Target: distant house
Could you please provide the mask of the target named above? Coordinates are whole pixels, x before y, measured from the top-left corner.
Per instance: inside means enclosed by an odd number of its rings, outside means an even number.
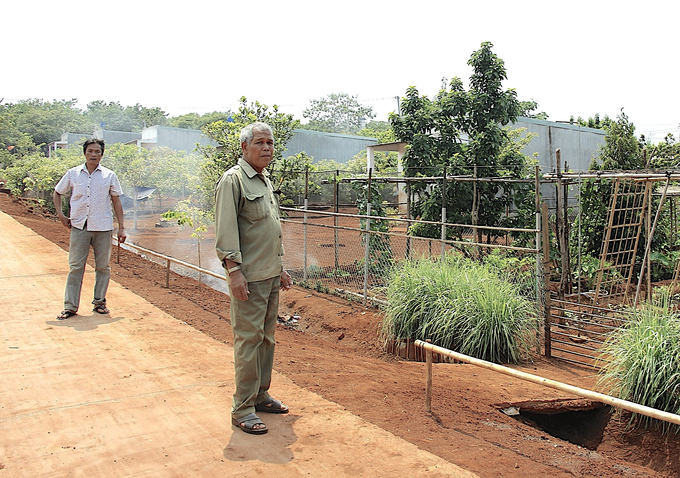
[[[63,149],[81,145],[87,138],[92,137],[103,139],[107,145],[120,143],[125,144],[133,144],[145,149],[152,149],[164,147],[177,151],[194,152],[197,144],[211,144],[217,146],[215,142],[206,137],[200,130],[152,126],[140,132],[125,132],[99,129],[92,134],[63,133],[59,141],[50,144],[50,152],[59,149]]]
[[[554,122],[521,117],[513,124],[512,129],[526,128],[526,133],[532,133],[536,135],[522,152],[528,156],[537,153],[539,163],[542,173],[556,172],[556,158],[555,151],[560,148],[562,162],[560,170],[565,171],[564,162],[566,162],[570,170],[577,171],[584,171],[588,170],[592,160],[598,156],[600,146],[604,145],[606,133],[604,130],[589,128],[567,123]]]
[[[80,147],[88,138],[93,137],[104,140],[106,144],[127,143],[141,139],[143,133],[135,132],[125,132],[100,129],[91,134],[75,133],[62,133],[60,140],[49,144],[48,157],[54,151],[58,149],[65,149],[73,147]]]
[[[218,146],[218,143],[210,139],[200,130],[160,126],[156,125],[144,129],[141,134],[141,138],[137,139],[136,144],[140,147],[146,149],[153,149],[161,147],[165,147],[175,151],[194,152],[197,144],[206,145]]]
[[[209,138],[200,130],[160,126],[156,125],[145,129],[140,132],[123,132],[98,129],[93,135],[86,134],[64,133],[59,140],[50,144],[50,152],[59,149],[63,149],[82,144],[90,136],[103,139],[108,144],[122,143],[127,144],[136,144],[139,148],[150,149],[165,147],[177,151],[194,152],[197,144],[219,147],[218,143]],[[293,136],[288,142],[284,156],[291,156],[304,151],[317,162],[324,159],[334,160],[339,163],[346,163],[368,146],[378,144],[378,139],[368,137],[319,132],[310,130],[296,129]]]
[[[300,129],[294,129],[294,135],[288,142],[286,146],[287,149],[283,156],[291,156],[303,151],[313,158],[314,163],[326,159],[335,161],[342,164],[347,162],[369,146],[378,144],[378,140],[375,138],[334,133],[329,133]]]

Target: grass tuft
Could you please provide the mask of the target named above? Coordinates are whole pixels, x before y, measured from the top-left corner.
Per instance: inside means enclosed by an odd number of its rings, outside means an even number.
[[[611,333],[605,342],[599,362],[600,370],[599,385],[604,392],[619,398],[668,412],[680,414],[680,319],[672,311],[666,297],[633,311],[631,319],[625,326]],[[671,429],[676,433],[680,432],[680,427],[637,414],[633,414],[628,424],[630,428],[643,427],[655,427],[665,432]]]
[[[492,362],[519,363],[535,332],[535,306],[520,294],[517,286],[503,279],[494,267],[459,258],[447,258],[445,262],[419,261],[407,262],[393,272],[387,288],[387,303],[383,325],[383,332],[387,338],[431,340],[433,344]]]

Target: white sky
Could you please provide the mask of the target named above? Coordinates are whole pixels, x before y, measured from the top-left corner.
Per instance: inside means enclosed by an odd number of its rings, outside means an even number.
[[[664,0],[628,2],[606,0],[557,2],[528,0],[523,2],[427,0],[401,2],[348,0],[341,2],[197,0],[178,2],[151,0],[83,1],[24,0],[4,2],[0,38],[3,54],[0,95],[7,103],[32,98],[51,100],[77,98],[82,107],[94,100],[161,108],[171,116],[236,108],[241,95],[295,115],[299,120],[310,101],[334,93],[346,92],[373,109],[380,121],[397,108],[396,96],[404,96],[409,86],[416,86],[421,94],[435,95],[443,78],[461,77],[466,85],[471,72],[466,62],[485,40],[494,43],[493,51],[504,61],[509,75],[503,87],[516,89],[520,100],[534,99],[553,121],[567,121],[571,115],[587,118],[597,113],[615,118],[622,108],[640,132],[658,142],[670,131],[678,138],[680,123],[680,97],[676,91],[680,48],[676,36],[680,2]]]

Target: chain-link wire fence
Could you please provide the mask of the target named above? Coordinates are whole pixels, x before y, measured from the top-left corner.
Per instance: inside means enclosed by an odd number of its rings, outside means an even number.
[[[513,246],[507,235],[485,236],[487,240],[483,243],[472,242],[473,229],[470,225],[462,231],[463,240],[446,240],[420,237],[408,235],[408,226],[418,223],[431,223],[400,218],[370,217],[350,212],[351,208],[345,207],[340,214],[327,211],[282,208],[286,216],[283,221],[285,267],[297,282],[307,287],[323,292],[335,291],[359,297],[363,300],[385,299],[384,290],[394,267],[405,260],[440,258],[455,251],[467,257],[479,257],[488,254],[491,249],[504,249],[516,257],[533,257],[534,263],[538,251],[530,247]],[[532,283],[532,297],[540,297],[536,290],[544,288],[533,266],[527,281]],[[443,237],[446,237],[446,229],[461,226],[442,223],[435,223],[442,228]],[[371,230],[379,222],[387,227],[387,232]],[[518,231],[535,234],[537,230],[527,229]]]

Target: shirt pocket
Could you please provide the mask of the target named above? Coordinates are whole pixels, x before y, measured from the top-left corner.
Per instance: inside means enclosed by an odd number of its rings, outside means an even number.
[[[249,222],[253,223],[259,221],[268,217],[270,208],[264,193],[250,193],[245,196],[246,200],[244,206],[244,216]]]
[[[89,185],[86,183],[81,183],[75,182],[72,187],[71,196],[71,200],[78,200],[88,196],[89,194]]]

